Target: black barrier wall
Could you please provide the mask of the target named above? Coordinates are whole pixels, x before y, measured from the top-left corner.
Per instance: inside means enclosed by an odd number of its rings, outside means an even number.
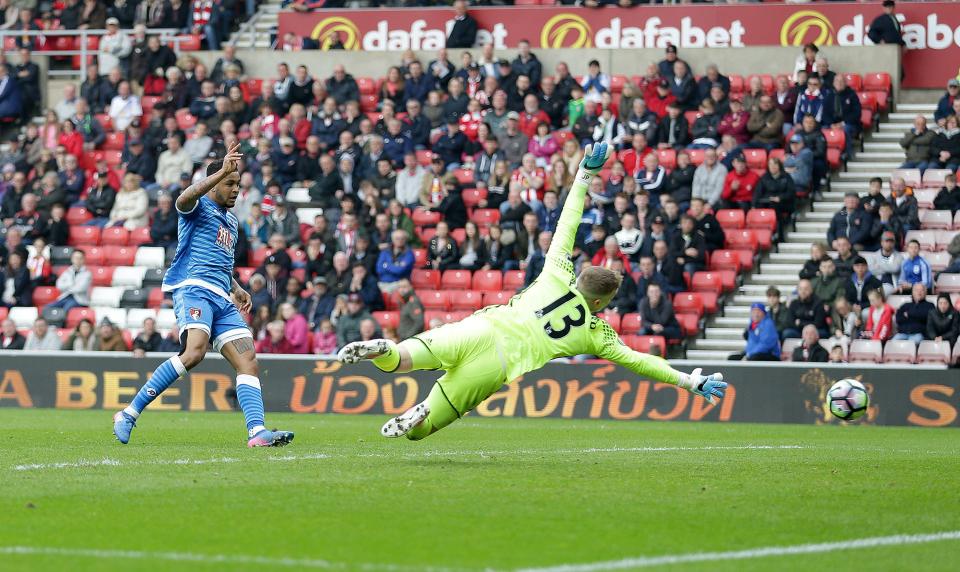
[[[871,395],[871,407],[863,422],[884,425],[959,426],[960,371],[934,368],[852,367],[800,367],[777,364],[758,366],[725,363],[716,366],[729,382],[728,397],[715,406],[673,386],[636,378],[630,371],[608,364],[551,364],[503,388],[470,414],[485,417],[546,417],[632,420],[636,419],[726,422],[825,423],[836,421],[822,407],[827,389],[835,380],[850,377],[863,381]],[[303,413],[398,414],[426,397],[439,372],[384,374],[369,364],[343,367],[339,362],[305,359],[259,358],[266,411]],[[126,405],[162,359],[97,355],[4,353],[0,358],[0,407],[118,410]],[[235,406],[229,392],[234,386],[233,372],[223,359],[207,359],[174,385],[149,407],[153,410],[188,411],[228,411]]]

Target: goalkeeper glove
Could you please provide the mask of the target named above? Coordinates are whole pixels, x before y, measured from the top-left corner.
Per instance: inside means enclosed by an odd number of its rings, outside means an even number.
[[[702,397],[712,404],[716,404],[716,398],[723,398],[728,384],[723,381],[723,377],[721,373],[717,373],[707,376],[701,374],[702,369],[697,367],[689,376],[689,382],[679,384],[692,393]]]
[[[612,149],[606,143],[602,143],[593,147],[589,145],[585,148],[584,156],[579,165],[580,172],[593,176],[598,174],[601,170],[606,162]]]

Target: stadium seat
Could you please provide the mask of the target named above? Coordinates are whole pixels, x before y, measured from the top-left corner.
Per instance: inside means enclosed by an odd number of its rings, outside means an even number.
[[[399,319],[400,315],[398,311],[377,311],[372,312],[372,316],[377,323],[383,328],[389,327],[395,329],[399,326]]]
[[[153,247],[141,246],[136,249],[134,261],[134,265],[146,268],[161,268],[165,266],[165,259],[166,253],[164,248],[160,247]]]
[[[108,246],[104,246],[105,262],[107,265],[120,266],[131,266],[134,264],[136,253],[136,249],[130,247]]]
[[[479,270],[473,274],[472,283],[473,290],[488,291],[498,291],[502,290],[502,272],[493,270]]]
[[[712,292],[718,295],[723,294],[723,286],[721,280],[719,271],[704,271],[694,273],[691,283],[691,287],[694,292]]]
[[[865,91],[890,93],[892,88],[892,80],[890,74],[885,72],[871,72],[863,75],[863,83],[862,87]]]
[[[153,309],[143,308],[128,309],[125,319],[125,328],[138,330],[142,329],[144,320],[148,318],[156,319],[157,311]]]
[[[948,210],[920,210],[920,216],[921,228],[925,230],[950,230],[953,225],[953,213]]]
[[[946,250],[955,236],[960,233],[960,231],[944,230],[935,231],[936,241],[936,250]]]
[[[732,270],[739,273],[742,266],[740,255],[734,250],[725,250],[722,249],[713,251],[709,259],[709,269],[714,270]]]
[[[882,360],[882,345],[880,341],[876,340],[862,340],[853,340],[850,345],[848,358],[851,363],[880,363]]]
[[[682,333],[684,337],[696,337],[699,333],[699,317],[695,314],[683,313],[679,313],[675,315],[680,325]]]
[[[441,287],[445,290],[466,290],[470,289],[472,280],[472,273],[468,270],[448,270],[443,272],[441,279]]]
[[[123,150],[125,145],[125,134],[121,132],[110,132],[106,134],[105,139],[102,145],[102,149],[107,150]]]
[[[465,241],[466,237],[465,231],[464,227],[450,230],[450,236],[456,244],[461,244]]]
[[[161,288],[152,288],[149,292],[146,304],[147,307],[151,308],[156,309],[160,308],[164,301],[165,295]]]
[[[150,227],[141,227],[131,231],[128,244],[131,246],[135,247],[152,242],[152,238],[150,235]]]
[[[503,288],[506,290],[512,290],[516,291],[521,289],[524,287],[525,275],[523,271],[519,270],[512,270],[503,272]]]
[[[112,287],[114,286],[104,287],[93,287],[90,294],[90,305],[96,307],[120,308],[119,307],[124,288],[120,287]]]
[[[153,286],[161,286],[165,270],[164,268],[148,268],[145,273],[142,284],[144,287]]]
[[[425,289],[428,290],[439,290],[441,282],[441,272],[437,270],[425,269],[414,269],[411,274],[411,282],[415,290]]]
[[[872,132],[875,126],[874,113],[871,109],[863,108],[861,110],[861,119],[862,129],[864,133]]]
[[[716,314],[719,310],[718,295],[714,292],[697,292],[703,303],[704,310],[706,314]]]
[[[937,242],[935,231],[922,231],[912,230],[907,232],[905,239],[904,244],[908,243],[913,240],[917,240],[919,242],[921,250],[930,251],[935,251]]]
[[[515,295],[515,292],[509,291],[483,291],[483,305],[486,306],[507,304],[511,298]]]
[[[417,295],[426,310],[448,311],[450,307],[448,293],[443,290],[422,290],[417,292]]]
[[[756,230],[766,230],[772,233],[776,232],[778,224],[777,215],[775,209],[761,208],[754,208],[746,213],[746,228]]]
[[[47,321],[50,326],[61,328],[65,325],[66,317],[66,313],[63,308],[55,307],[48,307],[43,308],[41,313],[42,317]]]
[[[251,267],[256,268],[262,266],[266,258],[269,254],[269,249],[266,247],[255,248],[250,250],[248,258],[248,262]]]
[[[413,210],[411,218],[415,226],[434,226],[443,218],[440,212],[430,211],[419,207]]]
[[[140,288],[143,283],[143,278],[147,268],[140,266],[121,266],[114,269],[111,285],[115,287],[128,288]]]
[[[651,349],[656,348],[660,356],[666,356],[666,351],[667,343],[664,337],[660,336],[636,335],[626,335],[621,337],[625,345],[636,351],[649,354],[655,352]]]
[[[25,307],[14,307],[10,308],[7,317],[14,322],[17,328],[31,328],[39,315],[38,307],[33,306],[29,306]]]
[[[850,88],[856,92],[860,92],[863,88],[863,79],[858,73],[847,72],[842,74],[847,84]]]
[[[40,286],[34,289],[32,298],[33,304],[39,307],[43,307],[59,298],[60,292],[57,288],[49,286]]]
[[[110,266],[99,266],[95,267],[88,267],[92,275],[92,286],[110,286],[112,283],[112,279],[114,268]]]
[[[640,313],[628,313],[621,316],[620,329],[620,333],[630,335],[639,333],[642,327],[642,321]]]
[[[862,109],[866,109],[871,111],[875,115],[879,112],[879,107],[875,93],[870,92],[858,91],[857,95],[861,103]]]
[[[690,158],[692,165],[698,166],[704,162],[705,158],[705,150],[701,149],[688,149],[687,152]]]
[[[76,307],[71,309],[67,312],[66,327],[69,328],[74,328],[84,319],[88,320],[95,325],[97,324],[97,317],[95,312],[92,308],[84,307]]]
[[[129,288],[124,290],[120,303],[121,308],[136,308],[143,309],[143,308],[154,307],[148,305],[149,297],[153,290],[148,291],[148,290],[140,288]],[[161,300],[163,294],[162,290],[156,289],[160,292]]]
[[[307,224],[312,226],[317,216],[323,215],[323,209],[319,208],[298,208],[296,212],[299,222],[303,224]]]
[[[916,361],[916,354],[917,348],[914,342],[907,340],[889,340],[884,347],[883,354],[883,361],[886,363],[906,363],[911,364]]]
[[[93,306],[100,322],[108,320],[118,327],[123,328],[123,326],[126,322],[127,309],[115,307]]]
[[[951,260],[951,256],[948,252],[942,251],[925,253],[924,258],[930,265],[932,271],[937,272],[941,272],[947,268]]]
[[[744,149],[743,151],[748,168],[755,169],[766,169],[767,157],[767,152],[763,149]]]
[[[792,361],[792,354],[794,349],[802,345],[802,339],[798,338],[788,338],[783,341],[781,349],[781,361]]]
[[[936,291],[939,293],[960,293],[960,274],[953,274],[941,273],[936,280]]]
[[[938,193],[937,189],[914,189],[914,195],[917,200],[917,206],[921,209],[934,209],[934,202],[935,198]]]
[[[71,226],[80,226],[93,219],[93,215],[84,207],[72,206],[67,212],[66,217],[67,223]]]
[[[498,209],[475,209],[470,220],[480,226],[488,226],[499,223],[500,213]]]
[[[919,169],[896,169],[890,174],[891,179],[898,178],[903,178],[907,186],[916,187],[920,186],[922,181],[922,177]]]
[[[604,310],[597,315],[605,321],[612,327],[615,332],[619,332],[621,325],[621,315],[615,311],[611,310]]]
[[[675,295],[673,301],[673,306],[676,313],[691,313],[696,314],[698,318],[702,317],[704,313],[704,303],[698,292],[680,292]]]
[[[414,228],[417,236],[422,243],[426,244],[435,236],[436,232],[436,227],[424,227],[418,226]]]
[[[828,147],[826,151],[826,158],[828,166],[830,170],[835,171],[839,169],[842,165],[842,150],[832,147]]]
[[[745,91],[745,81],[743,77],[737,74],[730,74],[728,77],[730,81],[730,92],[735,94],[739,94]]]
[[[105,264],[105,254],[102,247],[89,246],[87,247],[78,247],[79,250],[83,250],[85,254],[85,262],[88,267],[93,266],[101,266]]]
[[[427,250],[424,248],[412,248],[415,258],[415,267],[424,267],[427,263]]]
[[[465,189],[461,194],[463,200],[466,207],[469,209],[475,208],[481,200],[485,200],[487,196],[487,189]]]
[[[939,342],[928,340],[924,340],[919,345],[917,352],[916,361],[921,364],[930,363],[941,363],[946,365],[950,364],[951,360],[950,344],[947,342]]]
[[[164,308],[157,311],[157,328],[163,330],[169,330],[176,327],[176,319],[174,311],[169,308]]]
[[[903,295],[895,294],[887,297],[887,303],[895,310],[911,299],[911,296],[907,295]]]
[[[455,311],[475,311],[480,309],[484,306],[483,301],[483,292],[475,290],[453,290],[449,294],[451,309]]]
[[[97,246],[100,242],[101,228],[94,226],[71,226],[68,241],[68,245],[73,246]]]
[[[842,129],[825,128],[821,130],[826,141],[828,148],[844,151],[846,144],[846,132]]]
[[[179,109],[175,114],[178,127],[184,131],[190,131],[197,124],[197,118],[191,114],[190,114],[188,109]]]
[[[925,170],[922,176],[922,186],[926,188],[932,188],[938,190],[944,185],[946,175],[953,173],[948,169],[931,169],[933,168]]]
[[[657,150],[657,154],[660,166],[668,170],[673,170],[676,166],[676,151],[671,148],[663,149]]]
[[[720,209],[716,211],[715,215],[721,227],[726,231],[743,229],[745,225],[745,216],[743,211],[739,209]]]

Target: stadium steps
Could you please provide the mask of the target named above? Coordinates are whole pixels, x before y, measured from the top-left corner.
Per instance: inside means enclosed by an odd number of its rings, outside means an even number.
[[[281,0],[264,0],[260,5],[252,25],[252,31],[245,26],[231,36],[230,41],[239,49],[269,49],[272,45],[272,37],[276,32],[278,24],[278,16],[281,10]]]
[[[867,136],[862,151],[855,155],[840,172],[832,174],[830,190],[798,217],[796,231],[787,233],[786,238],[776,249],[763,257],[759,269],[745,279],[744,283],[733,296],[729,297],[722,313],[708,320],[702,337],[692,341],[687,351],[687,359],[710,360],[725,360],[730,354],[742,352],[745,344],[742,334],[749,321],[750,303],[765,300],[766,289],[772,285],[778,287],[786,302],[793,296],[798,278],[798,272],[809,257],[810,245],[814,240],[825,240],[830,221],[835,213],[842,207],[844,193],[851,191],[865,192],[871,177],[878,176],[887,181],[891,171],[899,167],[903,159],[903,152],[898,143],[903,133],[912,126],[913,119],[920,112],[932,123],[936,99],[928,103],[899,104],[895,113],[888,114],[875,132]]]

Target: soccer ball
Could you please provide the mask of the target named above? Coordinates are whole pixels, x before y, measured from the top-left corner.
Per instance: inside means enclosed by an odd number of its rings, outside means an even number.
[[[866,411],[869,404],[869,395],[864,387],[859,381],[852,379],[843,379],[836,382],[829,390],[827,394],[827,404],[831,413],[842,420],[851,421],[861,417]]]

